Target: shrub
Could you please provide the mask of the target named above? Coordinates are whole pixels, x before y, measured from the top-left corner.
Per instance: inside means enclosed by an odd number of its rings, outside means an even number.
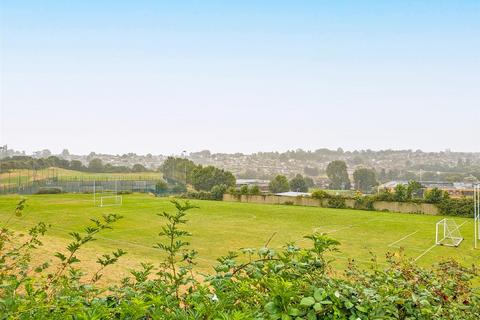
[[[260,189],[257,185],[253,185],[251,186],[250,186],[249,190],[249,194],[252,195],[260,195],[261,193]]]
[[[331,195],[327,192],[323,190],[316,190],[311,193],[311,197],[315,199],[321,200],[329,198]]]
[[[431,203],[436,204],[441,202],[442,200],[447,199],[449,198],[449,194],[437,188],[432,188],[434,189],[429,190],[425,193],[424,198],[427,203]]]
[[[330,271],[333,252],[338,251],[339,242],[321,234],[312,234],[305,237],[310,243],[303,249],[291,242],[276,250],[268,247],[270,240],[261,248],[245,248],[218,258],[213,272],[202,279],[195,271],[197,252],[191,249],[187,240],[191,235],[186,228],[188,210],[196,208],[189,203],[172,201],[176,211],[159,214],[166,222],[159,232],[159,240],[155,246],[161,253],[158,267],[144,262],[118,285],[103,288],[97,285],[105,269],[119,261],[125,252],[119,249],[98,258],[98,268],[91,277],[85,277],[79,263],[79,251],[95,239],[98,233],[110,228],[120,217],[113,215],[105,216],[103,220],[96,220],[82,232],[71,233],[72,240],[64,250],[55,253],[56,264],[51,266],[47,263],[36,266],[29,259],[36,248],[42,245],[42,238],[49,226],[40,223],[29,230],[29,237],[18,237],[8,227],[9,218],[0,231],[0,280],[1,285],[0,314],[6,319],[247,319],[477,319],[480,312],[480,294],[472,285],[476,272],[476,268],[466,268],[451,260],[442,261],[428,269],[419,268],[413,260],[404,258],[402,253],[387,254],[386,265],[379,268],[374,260],[370,268],[361,269],[351,261],[343,276],[337,277]],[[21,216],[26,200],[21,200],[12,214]]]
[[[62,193],[62,189],[57,187],[42,187],[35,193],[38,194],[58,194]]]
[[[335,195],[337,196],[331,196],[327,201],[327,206],[330,208],[346,208],[346,203],[345,199],[341,196],[339,195]]]
[[[240,190],[240,194],[244,195],[248,195],[249,194],[249,190],[248,185],[244,185],[242,186],[241,186]]]
[[[440,211],[442,215],[458,216],[467,217],[474,217],[474,206],[473,199],[469,198],[453,199],[447,198],[443,198],[440,202],[436,204]]]
[[[227,186],[223,184],[221,185],[217,185],[213,187],[212,188],[210,193],[211,193],[213,199],[217,200],[221,200],[223,199],[223,195],[226,191],[227,190]]]

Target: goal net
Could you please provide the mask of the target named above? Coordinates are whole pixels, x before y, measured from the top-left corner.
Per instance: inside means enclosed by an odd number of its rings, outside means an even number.
[[[107,185],[103,185],[95,181],[94,180],[93,187],[93,201],[95,206],[105,207],[108,206],[119,206],[123,204],[123,200],[121,195],[118,195],[117,181],[115,179],[114,183],[104,183]]]
[[[464,240],[461,234],[458,226],[454,220],[450,219],[443,219],[436,223],[436,244],[438,245],[451,246],[456,247]]]
[[[99,205],[100,207],[113,206],[118,206],[122,205],[122,200],[123,202],[122,196],[116,195],[112,196],[102,196],[99,198],[100,202]]]

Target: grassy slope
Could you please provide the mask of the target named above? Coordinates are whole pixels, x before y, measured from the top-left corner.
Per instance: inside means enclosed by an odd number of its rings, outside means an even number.
[[[41,180],[55,176],[56,176],[60,179],[64,178],[75,179],[83,179],[87,180],[113,178],[133,179],[144,178],[157,178],[159,179],[163,176],[159,173],[155,172],[123,173],[97,173],[83,172],[59,168],[49,168],[36,171],[36,180]],[[34,174],[33,170],[21,169],[10,171],[10,175],[8,172],[0,173],[0,186],[9,184],[9,180],[11,185],[15,185],[19,182],[24,183],[34,180]]]
[[[341,252],[333,254],[337,259],[337,266],[345,266],[347,258],[353,258],[363,264],[368,263],[373,253],[382,262],[387,251],[398,251],[400,246],[404,247],[407,256],[416,258],[434,243],[434,224],[442,218],[432,216],[363,211],[278,205],[265,205],[208,201],[191,201],[201,208],[189,212],[189,223],[187,228],[193,235],[191,242],[194,248],[199,251],[199,270],[209,270],[215,259],[233,249],[262,246],[272,234],[276,234],[269,245],[279,247],[289,241],[295,241],[300,245],[308,244],[301,237],[314,231],[329,232],[333,238],[341,241]],[[129,252],[122,265],[113,271],[109,278],[116,278],[126,274],[128,268],[137,266],[140,261],[157,262],[161,257],[158,251],[151,246],[159,240],[157,235],[164,220],[155,214],[165,210],[174,210],[168,199],[137,194],[124,196],[124,205],[120,207],[111,207],[101,208],[93,206],[91,195],[38,195],[28,196],[28,206],[22,219],[12,219],[11,227],[21,231],[38,221],[42,221],[52,224],[46,247],[42,251],[46,256],[66,243],[68,231],[79,230],[88,223],[90,217],[98,217],[106,213],[119,213],[125,217],[115,225],[114,230],[108,230],[100,235],[101,239],[89,245],[83,256],[87,265],[93,265],[96,256],[119,247],[123,248]],[[418,261],[423,265],[429,265],[445,257],[453,257],[468,265],[479,261],[480,251],[472,250],[473,234],[473,219],[455,218],[458,224],[465,223],[461,228],[465,240],[459,248],[435,247]],[[4,221],[13,210],[20,196],[0,196],[0,221]],[[416,233],[399,242],[397,247],[388,245],[416,231]]]

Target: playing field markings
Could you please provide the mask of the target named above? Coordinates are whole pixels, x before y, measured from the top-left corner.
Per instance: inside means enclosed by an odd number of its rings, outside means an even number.
[[[414,261],[417,261],[430,251],[437,246],[435,243],[434,245],[427,249],[421,254],[416,258],[415,257]]]
[[[416,258],[415,257],[414,261],[417,261],[425,255],[430,251],[438,245],[436,244],[434,244],[434,245],[427,249],[420,255]],[[459,228],[464,225],[467,221],[464,222],[457,227]]]
[[[388,245],[388,247],[391,247],[398,243],[415,234],[420,231],[417,230],[409,234],[394,242]]]

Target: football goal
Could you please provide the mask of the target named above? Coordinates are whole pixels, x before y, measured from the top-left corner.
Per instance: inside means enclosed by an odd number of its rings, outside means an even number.
[[[119,206],[123,204],[123,199],[121,195],[118,195],[117,181],[115,180],[114,185],[109,187],[107,186],[99,185],[95,180],[93,183],[93,201],[95,206],[105,207],[108,206]]]
[[[480,240],[480,185],[475,185],[474,188],[474,246],[476,249]]]
[[[463,239],[458,226],[453,219],[443,219],[436,223],[436,245],[450,246],[455,247],[459,246]]]
[[[100,202],[99,206],[101,207],[112,206],[117,206],[122,205],[122,200],[123,202],[122,196],[116,195],[112,196],[101,196],[100,198]]]

